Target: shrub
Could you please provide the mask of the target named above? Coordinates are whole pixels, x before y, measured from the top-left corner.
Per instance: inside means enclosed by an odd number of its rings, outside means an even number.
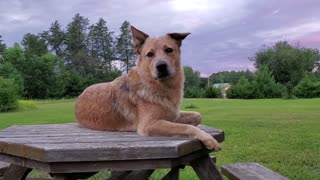
[[[5,79],[1,77],[0,78],[0,112],[5,111],[16,109],[18,106],[18,91],[13,79]]]
[[[253,95],[252,93],[253,98],[278,98],[282,96],[282,92],[284,91],[284,87],[280,84],[275,82],[274,78],[266,65],[261,65],[256,73],[255,73],[252,85]]]
[[[227,92],[227,97],[233,99],[249,99],[253,98],[253,93],[252,95],[253,89],[252,91],[252,86],[248,80],[243,76],[242,76],[237,84],[231,86],[231,87]]]
[[[307,73],[304,78],[299,82],[297,86],[295,86],[294,91],[293,90],[294,95],[300,98],[309,98],[320,97],[320,80],[316,78],[314,74],[310,73]]]
[[[201,90],[200,88],[192,87],[188,87],[190,88],[185,88],[184,95],[184,97],[189,98],[200,98],[201,96]]]
[[[203,97],[206,98],[222,98],[222,94],[221,90],[222,92],[221,88],[207,87],[204,89]]]

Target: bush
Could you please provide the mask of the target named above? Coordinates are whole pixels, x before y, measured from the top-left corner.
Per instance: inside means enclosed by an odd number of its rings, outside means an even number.
[[[252,99],[253,97],[253,93],[252,86],[248,80],[243,76],[242,76],[237,84],[231,86],[231,87],[227,92],[227,98],[236,99]]]
[[[203,97],[206,98],[222,98],[222,92],[221,88],[207,87],[204,89]]]
[[[266,65],[261,65],[256,73],[255,72],[254,78],[252,83],[253,93],[253,98],[278,98],[282,96],[282,92],[284,92],[284,87],[280,84],[275,82],[274,78]]]
[[[184,93],[184,97],[187,98],[200,98],[202,93],[200,88],[192,87],[188,87],[190,88],[185,88]]]
[[[2,77],[4,79],[10,79],[14,80],[14,84],[16,85],[19,97],[21,97],[23,93],[24,87],[23,82],[23,78],[22,76],[12,64],[8,62],[3,62],[5,63],[0,63],[0,77]]]
[[[0,112],[16,109],[18,106],[18,90],[16,85],[15,84],[13,79],[5,79],[1,77],[0,78]]]
[[[310,73],[309,73],[305,75],[305,76],[294,89],[294,91],[293,92],[296,97],[303,98],[309,98],[320,97],[320,80],[316,78],[314,74]]]

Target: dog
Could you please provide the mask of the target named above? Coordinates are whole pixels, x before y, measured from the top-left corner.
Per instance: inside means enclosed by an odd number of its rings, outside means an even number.
[[[179,108],[183,96],[184,80],[184,74],[180,59],[180,49],[182,42],[190,33],[169,33],[163,36],[153,38],[132,26],[131,28],[133,47],[138,56],[135,66],[126,74],[124,74],[111,82],[95,84],[87,87],[77,99],[75,107],[75,114],[77,122],[83,127],[97,130],[116,131],[136,131],[139,135],[150,136],[186,136],[198,139],[209,149],[220,150],[220,145],[212,136],[196,127],[201,121],[201,115],[197,112],[190,112],[180,111]]]

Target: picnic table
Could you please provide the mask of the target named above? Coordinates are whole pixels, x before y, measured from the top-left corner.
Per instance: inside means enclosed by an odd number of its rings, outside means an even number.
[[[179,168],[183,168],[186,165],[190,165],[194,170],[201,180],[222,179],[222,177],[216,166],[209,155],[210,151],[205,148],[199,140],[183,137],[146,137],[138,135],[134,132],[119,132],[97,131],[79,127],[77,123],[70,123],[66,124],[32,125],[12,126],[0,131],[0,161],[12,163],[3,176],[3,180],[7,180],[24,179],[32,169],[37,169],[49,173],[53,179],[73,179],[88,178],[100,171],[112,171],[110,179],[147,179],[155,170],[163,168],[171,168],[171,171],[162,178],[165,179],[178,179],[179,175]],[[214,136],[221,143],[224,139],[224,135],[223,131],[199,124],[199,128]]]

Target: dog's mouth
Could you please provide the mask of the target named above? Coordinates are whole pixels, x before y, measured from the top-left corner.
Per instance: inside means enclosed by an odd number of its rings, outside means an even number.
[[[168,72],[158,72],[158,74],[156,78],[155,76],[155,80],[164,80],[169,79],[170,75]]]

